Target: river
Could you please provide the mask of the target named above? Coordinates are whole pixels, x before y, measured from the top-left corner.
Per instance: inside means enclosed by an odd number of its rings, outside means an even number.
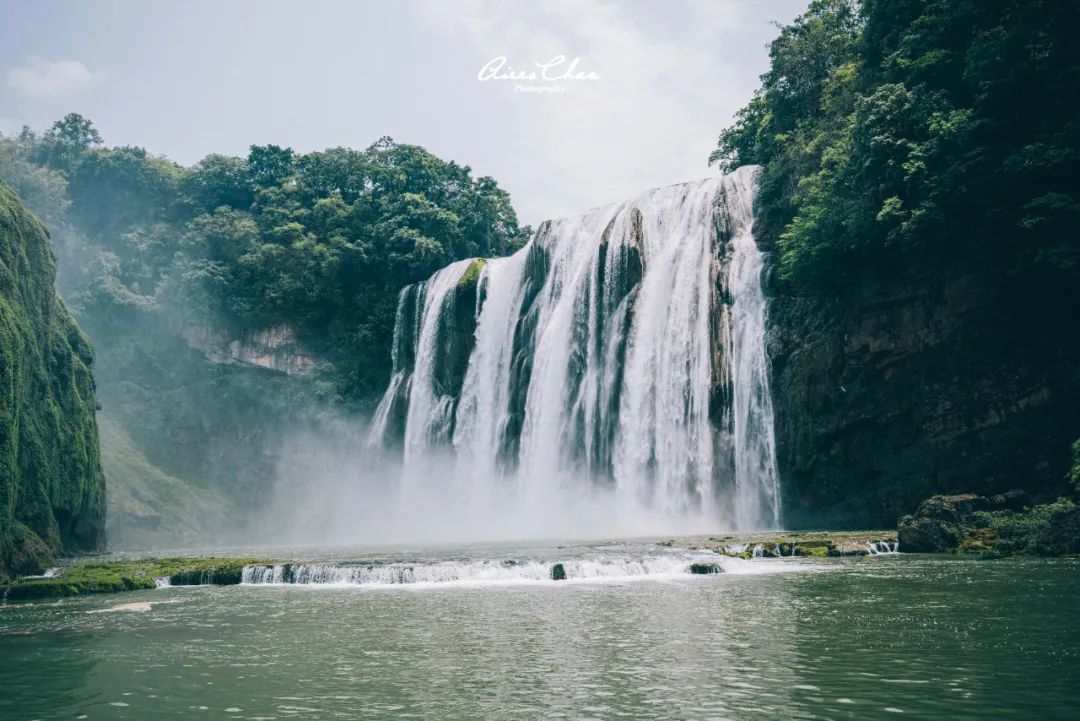
[[[376,581],[175,588],[0,606],[0,719],[162,719],[166,718],[683,719],[1074,718],[1080,658],[1074,600],[1080,595],[1080,560],[984,560],[896,554],[844,559],[724,559],[725,573],[690,576],[683,561],[701,556],[640,541],[629,542],[306,551],[311,559],[332,559],[340,567],[396,566],[417,572]],[[539,580],[528,570],[542,562],[565,559],[569,580]]]

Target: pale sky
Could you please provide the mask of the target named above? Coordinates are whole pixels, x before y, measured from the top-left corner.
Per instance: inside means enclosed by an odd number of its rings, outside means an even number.
[[[364,148],[385,134],[472,167],[476,175],[492,175],[511,195],[522,222],[534,224],[619,200],[652,187],[709,176],[707,158],[720,131],[751,96],[768,64],[767,44],[777,32],[771,21],[788,22],[804,9],[807,0],[681,0],[663,2],[465,0],[312,2],[188,0],[171,2],[40,0],[31,3],[0,0],[0,132],[12,133],[25,124],[40,131],[69,111],[79,112],[93,120],[108,145],[132,144],[190,165],[209,153],[246,155],[248,145],[274,143],[304,152],[338,146]],[[567,60],[547,71],[549,77],[561,74],[578,57],[575,73],[599,75],[599,80],[478,80],[482,66],[501,56],[515,72],[534,73],[561,54]]]

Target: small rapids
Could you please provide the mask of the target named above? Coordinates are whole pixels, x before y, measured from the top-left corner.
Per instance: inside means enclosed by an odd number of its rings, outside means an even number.
[[[891,555],[899,553],[899,542],[892,542],[881,540],[868,544],[867,549],[868,555]]]
[[[288,585],[342,587],[376,587],[453,585],[487,585],[552,582],[555,567],[560,567],[565,576],[560,582],[667,580],[717,573],[747,575],[793,570],[793,565],[725,557],[714,554],[695,553],[618,558],[601,557],[559,561],[524,559],[445,561],[418,563],[375,563],[353,562],[327,563],[305,562],[245,566],[242,578],[242,585]]]

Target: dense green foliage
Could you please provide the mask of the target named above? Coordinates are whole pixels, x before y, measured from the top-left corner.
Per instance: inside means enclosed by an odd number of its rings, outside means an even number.
[[[1048,501],[1062,492],[1069,444],[1080,431],[1080,336],[1072,331],[1080,296],[1080,112],[1080,47],[1074,39],[1080,4],[1053,0],[814,0],[803,15],[779,31],[758,93],[723,134],[711,159],[725,169],[749,163],[762,165],[754,236],[772,254],[770,284],[778,443],[787,518],[795,523],[886,524],[932,494],[973,492],[993,494],[1017,487]]]
[[[779,241],[781,275],[803,288],[821,292],[855,280],[868,264],[902,264],[909,271],[967,258],[987,272],[998,272],[1030,281],[1027,287],[1075,294],[1080,272],[1080,252],[1074,232],[1080,217],[1080,121],[1075,98],[1080,85],[1080,49],[1072,33],[1080,18],[1080,5],[1054,0],[864,0],[814,0],[806,14],[785,28],[771,47],[771,67],[758,94],[723,135],[712,159],[728,167],[752,162],[763,166],[759,232]]]
[[[189,169],[135,147],[105,148],[90,121],[71,113],[39,138],[29,130],[0,142],[0,173],[51,225],[66,267],[60,285],[79,315],[126,325],[136,314],[179,310],[184,324],[199,323],[236,332],[287,324],[317,353],[332,360],[337,388],[347,398],[368,398],[385,384],[397,291],[459,258],[505,254],[523,243],[528,230],[519,228],[507,195],[490,177],[473,178],[470,168],[438,159],[423,149],[384,138],[363,151],[337,148],[302,155],[274,145],[252,147],[246,158],[211,155]]]
[[[54,291],[55,269],[53,255],[44,226],[26,210],[8,187],[0,182],[0,577],[7,572],[27,573],[40,569],[53,552],[100,549],[104,541],[105,486],[99,459],[92,349]]]
[[[1037,505],[1020,512],[1007,511],[994,513],[982,513],[974,520],[978,525],[988,527],[996,538],[989,550],[990,555],[997,557],[1019,555],[1053,556],[1080,553],[1080,509],[1072,499],[1062,498],[1050,503]]]

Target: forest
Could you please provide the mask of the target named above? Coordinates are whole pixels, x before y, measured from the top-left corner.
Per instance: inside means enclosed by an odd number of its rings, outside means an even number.
[[[327,379],[344,402],[367,402],[386,382],[397,294],[402,286],[422,280],[453,259],[506,254],[522,245],[531,231],[519,226],[508,195],[489,177],[474,178],[470,168],[439,159],[423,149],[382,138],[363,151],[341,148],[302,154],[275,145],[252,146],[247,158],[211,154],[189,169],[139,147],[107,147],[90,120],[72,112],[39,136],[29,129],[0,140],[0,175],[50,227],[60,264],[58,286],[77,317],[109,321],[115,334],[135,316],[180,318],[185,325],[204,323],[236,332],[288,324],[312,350],[330,361]]]
[[[1073,493],[1080,462],[1080,334],[1076,333],[1075,308],[1080,306],[1080,114],[1075,100],[1080,83],[1080,51],[1071,34],[1080,14],[1076,3],[944,0],[816,0],[770,44],[770,67],[755,95],[722,134],[710,161],[724,169],[761,164],[755,237],[772,255],[773,372],[777,382],[779,452],[789,521],[834,524],[891,523],[934,493],[999,493],[1018,488],[1045,502]],[[1064,528],[1065,544],[1075,548],[1075,514],[1050,523]],[[1046,547],[1061,549],[1061,538]]]

